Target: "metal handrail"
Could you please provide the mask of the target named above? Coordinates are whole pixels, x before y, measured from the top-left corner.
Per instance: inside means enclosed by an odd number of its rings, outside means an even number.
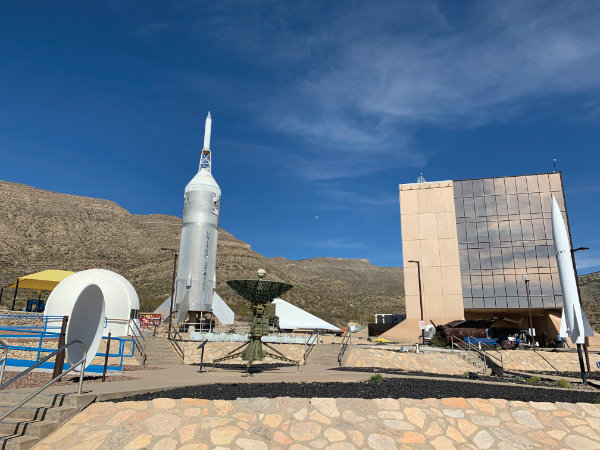
[[[342,338],[342,342],[340,347],[340,351],[338,355],[338,362],[341,367],[342,364],[342,359],[348,345],[349,345],[351,338],[352,333],[350,329],[351,328],[347,328]]]
[[[172,335],[168,339],[171,343],[179,355],[182,360],[184,360],[184,351],[183,347],[179,345],[178,341],[183,341],[183,338],[181,334],[177,325],[173,323],[171,318],[169,316],[168,320],[171,325],[171,329]],[[178,337],[178,339],[174,338]]]
[[[305,342],[304,361],[305,365],[308,357],[315,345],[318,344],[318,329],[314,329],[310,334]],[[311,341],[312,338],[312,343]]]
[[[2,363],[0,371],[0,386],[2,383],[5,370],[6,363],[8,358],[8,348],[6,344],[2,341],[0,341],[0,346],[2,346],[4,350],[4,354],[2,358]]]
[[[146,351],[146,340],[141,330],[134,319],[129,319],[129,326],[134,343],[134,344],[138,349],[142,358],[142,365],[146,365],[145,364],[147,358]]]
[[[476,346],[472,345],[470,341],[466,342],[460,339],[455,336],[451,336],[451,342],[453,351],[455,347],[463,351],[473,351],[477,352],[481,356],[483,356],[484,368],[484,373],[487,374],[488,368],[487,360],[487,356],[485,352],[480,349]],[[456,339],[461,345],[460,345],[453,343]],[[465,350],[464,346],[468,346]]]
[[[76,343],[82,346],[83,352],[83,358],[55,377],[46,384],[30,394],[16,405],[0,416],[0,421],[1,421],[31,400],[58,380],[73,370],[78,366],[81,365],[80,376],[77,393],[81,395],[85,368],[85,364],[87,357],[87,349],[84,343],[79,340],[72,340],[62,346],[49,355],[0,386],[0,391],[6,387],[30,372],[60,352],[67,349],[71,345]]]

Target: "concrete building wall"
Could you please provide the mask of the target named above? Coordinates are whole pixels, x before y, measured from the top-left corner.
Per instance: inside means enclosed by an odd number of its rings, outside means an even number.
[[[452,180],[443,182],[406,184],[400,186],[400,204],[403,251],[403,263],[405,274],[405,286],[407,319],[420,319],[419,284],[417,265],[408,261],[420,261],[423,298],[424,318],[427,324],[431,320],[437,323],[445,323],[451,320],[463,318],[463,305],[456,223],[454,205],[454,193]]]

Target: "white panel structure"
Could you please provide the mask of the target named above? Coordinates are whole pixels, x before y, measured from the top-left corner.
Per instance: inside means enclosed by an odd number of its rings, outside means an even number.
[[[234,313],[227,305],[217,293],[215,290],[213,298],[212,309],[214,314],[221,324],[228,325],[232,325],[234,322]]]
[[[317,329],[322,330],[341,331],[339,328],[289,303],[282,299],[278,298],[273,300],[276,310],[276,314],[279,318],[279,326],[281,329],[292,330],[298,329],[309,330],[313,330]]]
[[[89,365],[95,356],[101,340],[105,322],[105,304],[102,291],[99,286],[90,281],[87,277],[76,277],[76,273],[62,280],[51,293],[48,298],[44,314],[46,316],[68,316],[66,342],[75,339],[82,341],[86,345],[87,353],[85,367]],[[67,349],[66,356],[69,363],[73,364],[83,357],[82,349],[77,343]],[[60,330],[62,319],[48,320],[48,326],[55,330]]]
[[[200,167],[198,172],[185,188],[184,198],[183,219],[175,293],[175,308],[178,312],[177,321],[184,322],[188,312],[212,312],[212,302],[213,298],[218,234],[218,227],[221,191],[211,173],[211,153],[210,149],[211,117],[209,111],[205,125],[204,147],[201,153]]]
[[[553,236],[555,248],[561,288],[563,295],[563,311],[560,334],[564,337],[568,335],[574,344],[585,344],[585,338],[595,335],[583,310],[580,302],[572,259],[571,248],[565,223],[557,202],[553,195],[552,200],[552,220]]]

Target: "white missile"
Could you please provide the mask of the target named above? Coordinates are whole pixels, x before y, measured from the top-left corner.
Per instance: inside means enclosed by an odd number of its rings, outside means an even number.
[[[183,322],[188,312],[211,312],[214,293],[219,215],[221,190],[211,173],[211,160],[210,141],[212,120],[209,111],[205,124],[204,146],[202,150],[199,171],[187,185],[185,189],[184,199],[183,218],[175,292],[175,302],[178,322]]]
[[[572,259],[571,249],[567,229],[557,202],[554,196],[552,196],[552,221],[553,237],[561,286],[563,297],[563,311],[561,323],[560,335],[563,337],[569,336],[574,344],[583,344],[586,338],[594,335],[593,331],[583,310],[580,302]]]

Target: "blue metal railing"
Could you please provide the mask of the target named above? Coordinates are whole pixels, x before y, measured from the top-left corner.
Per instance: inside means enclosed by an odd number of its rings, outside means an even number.
[[[6,366],[29,367],[40,361],[42,354],[51,353],[56,350],[55,346],[51,347],[44,347],[44,339],[59,339],[62,325],[62,316],[48,316],[32,314],[25,315],[0,315],[0,324],[4,319],[9,321],[14,325],[0,325],[0,339],[4,340],[8,350],[36,352],[36,359],[6,358]],[[119,358],[119,364],[107,366],[107,371],[121,371],[123,367],[123,359],[127,357],[133,357],[134,351],[134,340],[129,338],[111,337],[111,344],[118,340],[117,352],[109,352],[109,357]],[[37,346],[25,345],[10,345],[10,339],[26,339],[37,340]],[[89,373],[102,373],[104,364],[91,364],[85,369]],[[44,362],[38,367],[51,369],[54,367],[54,363]],[[95,356],[106,357],[106,352],[97,352]],[[104,328],[108,327],[108,319],[105,317]],[[31,324],[33,320],[41,322],[38,324]],[[64,369],[68,368],[70,364],[64,363]],[[129,351],[127,343],[132,343]],[[21,321],[29,324],[17,323]],[[103,336],[103,340],[108,339]]]

